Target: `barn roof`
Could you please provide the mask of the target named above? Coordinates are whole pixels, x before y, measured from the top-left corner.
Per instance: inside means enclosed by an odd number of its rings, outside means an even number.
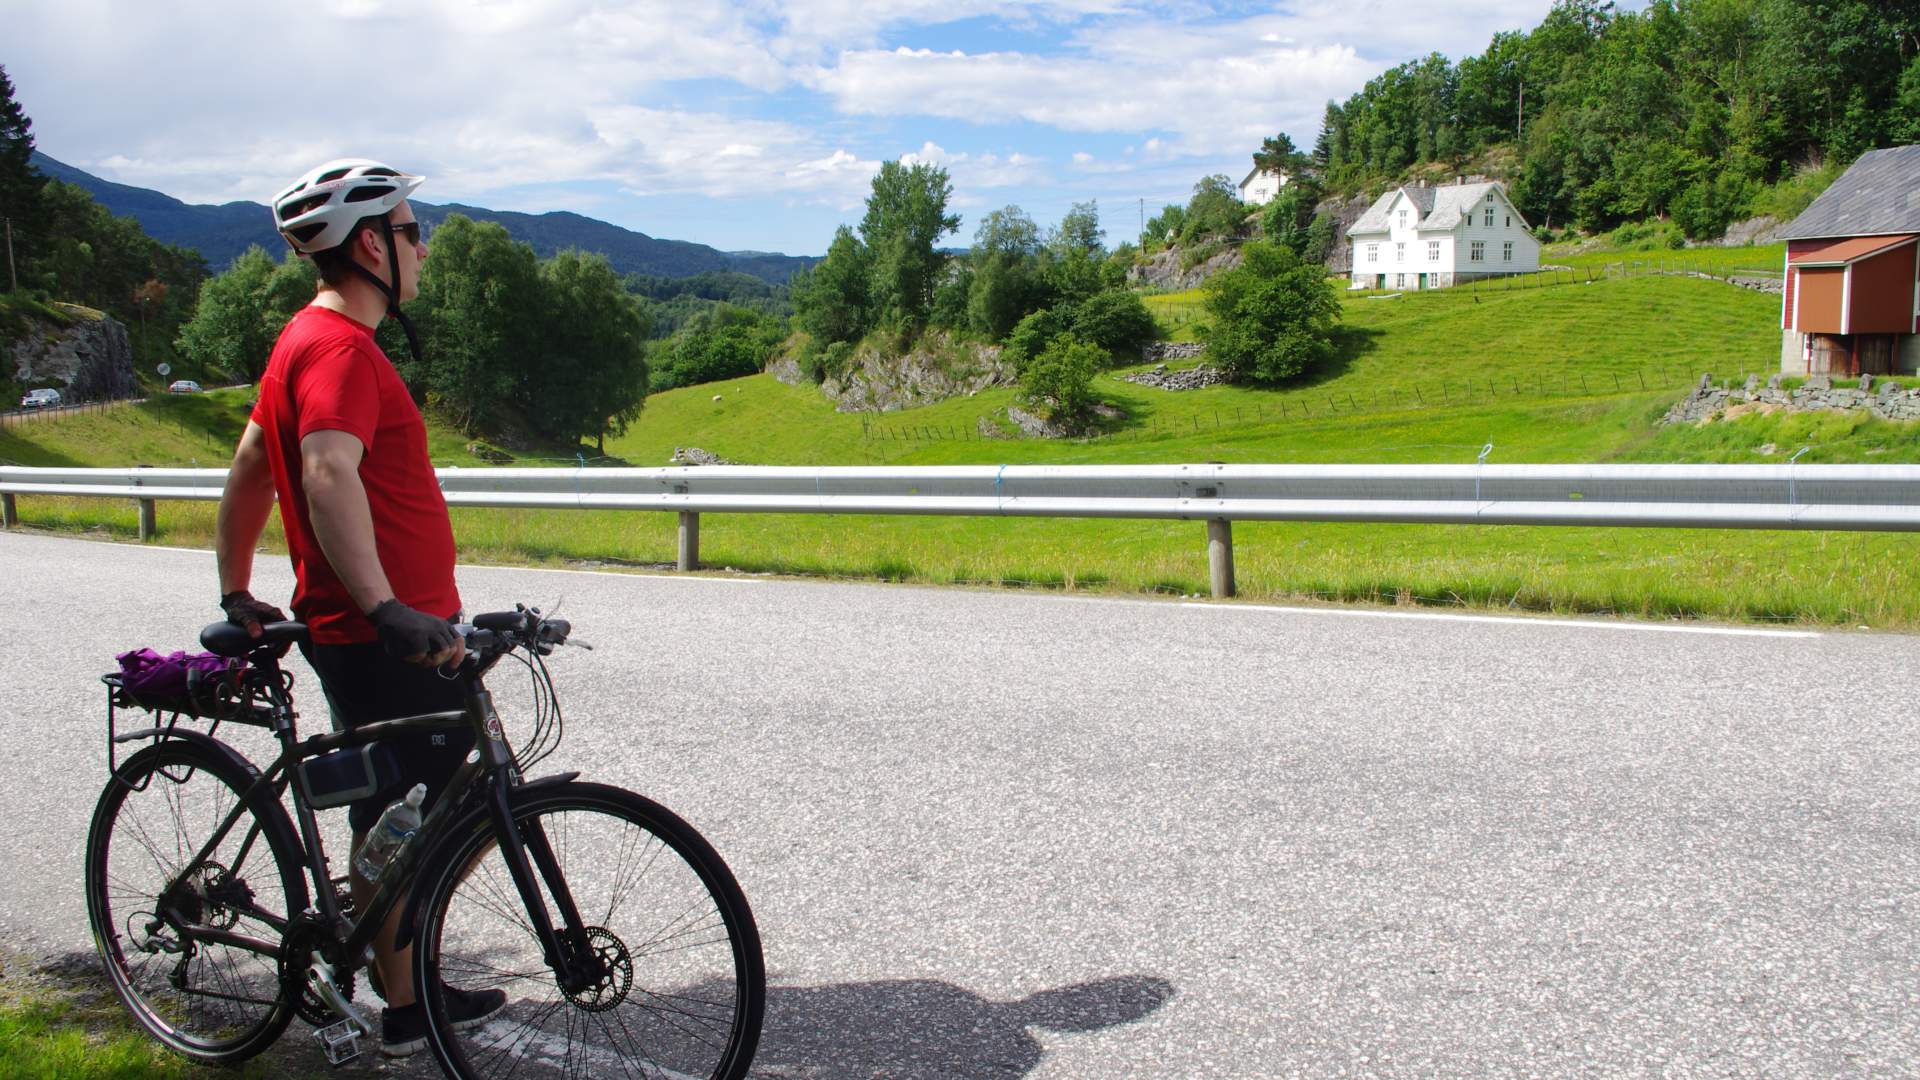
[[[1776,235],[1781,239],[1799,239],[1920,233],[1920,144],[1872,151],[1864,154],[1802,213]]]
[[[1915,241],[1916,236],[1912,234],[1895,234],[1847,238],[1792,256],[1789,261],[1791,265],[1799,267],[1844,266]]]

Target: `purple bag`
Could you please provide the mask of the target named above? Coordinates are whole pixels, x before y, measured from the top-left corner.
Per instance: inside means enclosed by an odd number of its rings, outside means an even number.
[[[244,668],[244,660],[237,658],[228,658],[205,652],[191,654],[180,650],[164,656],[154,650],[143,648],[119,654],[117,658],[121,669],[121,686],[136,697],[178,697],[203,694],[211,701],[214,689]]]

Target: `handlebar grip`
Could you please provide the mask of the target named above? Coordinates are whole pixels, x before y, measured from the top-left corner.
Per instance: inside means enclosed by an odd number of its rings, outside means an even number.
[[[473,617],[473,624],[477,629],[499,632],[524,633],[529,627],[530,617],[528,613],[520,611],[506,611],[485,613]]]

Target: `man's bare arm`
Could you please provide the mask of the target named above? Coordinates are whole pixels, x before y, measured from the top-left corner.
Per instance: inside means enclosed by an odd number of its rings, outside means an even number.
[[[265,433],[258,423],[249,422],[239,442],[223,491],[216,518],[216,550],[220,587],[222,595],[249,588],[255,549],[275,503],[275,489],[266,450]]]

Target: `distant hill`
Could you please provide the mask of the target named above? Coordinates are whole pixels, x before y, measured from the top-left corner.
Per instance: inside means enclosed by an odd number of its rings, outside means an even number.
[[[433,227],[455,212],[477,220],[499,222],[517,240],[528,244],[543,258],[570,247],[605,255],[615,270],[678,278],[713,271],[742,272],[772,283],[784,284],[790,275],[819,261],[815,258],[754,251],[726,252],[691,242],[660,239],[571,212],[552,212],[536,215],[457,204],[435,204],[413,201],[417,216]],[[250,245],[258,244],[277,256],[284,244],[270,225],[269,210],[262,204],[241,201],[218,205],[188,204],[161,192],[107,181],[36,152],[31,164],[44,175],[80,186],[114,214],[134,217],[146,233],[162,242],[198,250],[215,272],[223,269]]]

